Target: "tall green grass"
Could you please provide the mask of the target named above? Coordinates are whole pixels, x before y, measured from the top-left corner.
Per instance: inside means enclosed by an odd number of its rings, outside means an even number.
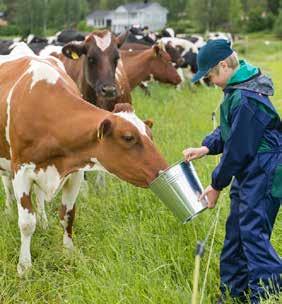
[[[10,218],[4,214],[4,203],[0,207],[0,291],[0,304],[25,303],[47,303],[144,304],[170,304],[191,303],[191,297],[195,247],[198,240],[204,240],[218,209],[206,211],[190,223],[183,226],[149,190],[139,189],[108,176],[106,189],[98,191],[94,185],[96,175],[92,174],[89,178],[90,191],[87,200],[80,194],[77,204],[77,214],[74,230],[74,241],[77,248],[70,254],[62,248],[62,232],[57,213],[60,203],[60,196],[46,206],[49,220],[49,229],[45,231],[37,227],[32,242],[33,269],[25,278],[19,279],[16,271],[20,242],[20,237],[17,225],[17,211],[14,205],[14,214]],[[182,150],[189,146],[198,146],[205,135],[213,129],[211,115],[221,98],[221,91],[217,89],[198,87],[192,90],[187,86],[182,90],[178,91],[170,87],[154,85],[151,88],[151,97],[145,97],[142,91],[137,89],[134,93],[134,108],[141,118],[154,118],[154,140],[168,161],[172,163],[182,158]],[[248,49],[245,53],[249,59],[259,65],[273,76],[277,91],[274,102],[282,115],[281,101],[282,97],[281,87],[282,55],[279,42],[274,41],[275,48],[256,39],[248,42]],[[214,303],[219,293],[219,257],[224,237],[225,221],[229,211],[228,189],[222,193],[219,203],[222,207],[211,260],[206,288],[204,292],[204,304]],[[215,157],[207,157],[194,162],[203,185],[209,185],[210,175],[216,163]],[[280,211],[273,231],[272,242],[278,253],[282,255],[281,237],[282,233],[282,215]],[[210,244],[209,241],[201,263],[200,288],[201,292]],[[3,189],[0,188],[1,201],[4,202]],[[275,303],[273,299],[264,303]]]

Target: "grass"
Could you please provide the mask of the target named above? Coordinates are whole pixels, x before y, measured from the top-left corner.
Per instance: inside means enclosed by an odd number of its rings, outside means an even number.
[[[99,191],[94,187],[95,174],[89,176],[90,191],[88,200],[81,194],[78,200],[74,239],[76,249],[71,255],[62,248],[62,232],[57,213],[60,203],[60,196],[46,206],[49,220],[49,228],[46,232],[38,227],[32,241],[33,270],[24,278],[19,280],[16,270],[20,243],[20,237],[17,225],[17,212],[14,206],[14,214],[9,218],[4,213],[4,202],[3,191],[1,187],[0,230],[0,303],[6,304],[27,303],[37,304],[50,303],[141,304],[173,304],[191,303],[192,282],[194,265],[194,254],[197,241],[205,238],[217,210],[208,210],[190,223],[183,226],[149,190],[139,189],[108,176],[106,189]],[[202,139],[213,127],[211,114],[217,106],[221,96],[221,90],[199,87],[192,91],[187,87],[180,91],[165,86],[153,85],[151,89],[152,97],[146,97],[138,88],[134,93],[134,107],[141,118],[154,118],[154,140],[170,164],[182,158],[182,150],[186,147],[200,145]],[[246,48],[245,56],[273,76],[277,91],[273,101],[282,115],[281,90],[282,51],[280,42],[274,41],[267,46],[262,38],[255,37],[248,40],[247,46],[241,43],[237,48]],[[203,304],[213,304],[218,294],[219,280],[219,257],[224,237],[225,223],[229,208],[228,189],[223,192],[219,203],[222,207],[215,240]],[[193,162],[204,186],[210,183],[210,175],[216,163],[214,156]],[[278,253],[282,255],[281,237],[282,233],[282,215],[280,210],[272,236],[272,242]],[[210,244],[208,241],[206,252],[201,262],[200,287],[201,292]],[[271,304],[276,302],[272,299],[264,303]]]

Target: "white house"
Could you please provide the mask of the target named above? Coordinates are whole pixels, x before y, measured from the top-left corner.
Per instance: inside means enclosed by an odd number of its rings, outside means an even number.
[[[167,19],[168,10],[164,7],[159,4],[154,2],[145,1],[141,2],[121,5],[114,10],[110,11],[95,11],[91,14],[86,17],[87,24],[96,28],[110,28],[113,32],[118,33],[122,32],[127,29],[134,25],[140,25],[141,27],[148,26],[151,31],[159,30],[165,27]]]

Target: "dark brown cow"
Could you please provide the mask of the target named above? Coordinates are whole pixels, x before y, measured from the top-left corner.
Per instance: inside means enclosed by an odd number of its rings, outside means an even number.
[[[161,47],[170,55],[171,59],[172,62],[175,63],[175,68],[177,68],[181,66],[184,62],[183,57],[182,59],[181,54],[178,49],[174,47],[170,41],[163,46],[165,47],[159,46]],[[130,51],[145,50],[150,48],[154,46],[153,45],[151,46],[139,43],[124,43],[121,47],[120,49]]]
[[[120,102],[131,103],[131,97],[126,77],[121,66],[117,68],[119,60],[119,54],[118,49],[124,41],[126,34],[115,38],[110,31],[98,31],[92,33],[86,37],[85,41],[77,43],[78,42],[73,42],[69,43],[63,47],[62,52],[65,56],[61,56],[59,57],[64,64],[67,72],[77,84],[81,92],[84,99],[97,106],[107,110],[112,111],[115,104]],[[118,73],[118,78],[117,80],[116,73]]]
[[[37,199],[50,201],[58,191],[62,188],[62,206],[60,217],[64,230],[63,244],[68,248],[72,248],[72,226],[75,214],[75,203],[83,173],[90,170],[105,170],[128,182],[141,187],[147,187],[160,171],[166,168],[167,164],[155,147],[148,132],[148,127],[127,107],[126,112],[123,106],[117,107],[124,112],[113,113],[100,109],[83,100],[77,86],[65,72],[60,61],[55,58],[41,58],[33,55],[29,57],[30,49],[24,57],[15,51],[10,56],[0,56],[0,133],[2,137],[0,143],[0,170],[3,174],[7,174],[13,180],[13,189],[17,201],[19,217],[18,221],[21,234],[21,245],[18,268],[19,274],[23,274],[31,265],[30,242],[36,226],[36,219],[31,199],[31,192],[33,188],[36,192]]]
[[[142,51],[120,51],[120,54],[123,64],[129,83],[131,90],[141,83],[143,81],[148,80],[152,77],[156,80],[163,83],[167,83],[175,85],[179,84],[181,80],[175,68],[173,65],[172,66],[170,55],[157,45],[153,47]]]

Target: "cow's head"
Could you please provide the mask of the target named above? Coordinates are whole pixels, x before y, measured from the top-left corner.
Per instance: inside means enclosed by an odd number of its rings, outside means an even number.
[[[129,104],[117,104],[114,109],[114,113],[107,116],[104,120],[100,122],[97,131],[97,137],[98,143],[97,147],[98,151],[97,157],[100,163],[111,173],[128,182],[140,187],[147,187],[158,175],[160,171],[166,169],[168,165],[157,150],[152,140],[151,132],[150,128],[151,122],[148,121],[144,122],[137,117]]]
[[[96,97],[108,99],[116,98],[118,94],[115,79],[115,73],[119,57],[118,49],[122,44],[126,38],[126,34],[115,37],[111,32],[106,30],[107,31],[93,32],[85,38],[85,41],[77,43],[73,42],[67,44],[63,47],[62,51],[65,56],[73,60],[77,60],[83,55],[84,58],[83,67],[85,75],[86,84],[95,92]]]
[[[171,41],[168,41],[165,45],[165,49],[168,54],[170,55],[171,59],[171,60],[174,64],[175,68],[179,68],[180,67],[184,64],[184,60],[181,55],[181,52],[173,45]]]
[[[150,69],[153,76],[155,80],[165,83],[168,83],[176,85],[180,83],[181,79],[177,72],[176,68],[173,66],[170,55],[160,46],[155,44],[152,48],[152,59],[150,65]]]

